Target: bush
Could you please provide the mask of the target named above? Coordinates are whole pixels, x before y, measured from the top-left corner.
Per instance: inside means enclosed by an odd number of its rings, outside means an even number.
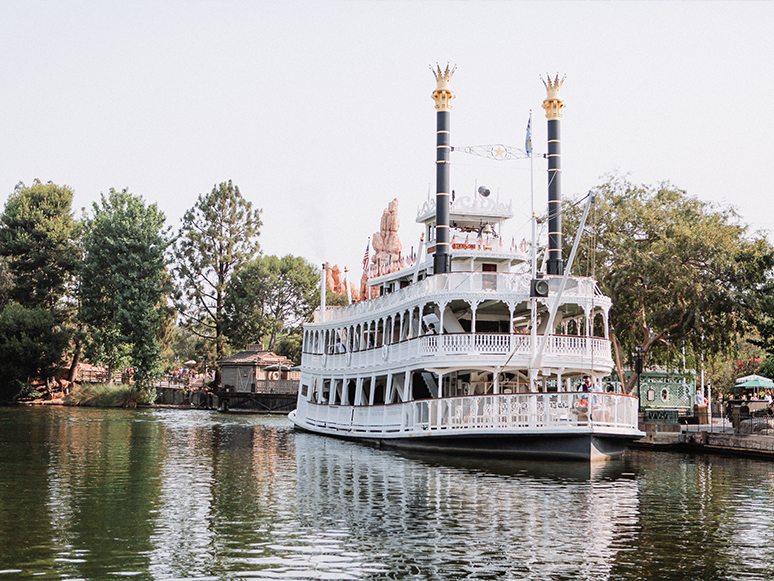
[[[17,400],[32,400],[39,399],[41,395],[37,388],[28,384],[24,384],[14,398]]]
[[[77,406],[104,407],[115,407],[132,408],[141,405],[154,404],[156,397],[155,389],[149,390],[139,390],[132,386],[125,384],[85,384],[75,386],[70,394],[64,398],[63,404]]]

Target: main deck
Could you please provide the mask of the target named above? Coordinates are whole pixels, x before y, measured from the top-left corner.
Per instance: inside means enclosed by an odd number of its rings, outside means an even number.
[[[319,404],[303,401],[290,418],[298,427],[319,433],[360,440],[380,440],[394,446],[462,452],[466,451],[499,456],[534,454],[549,454],[568,458],[577,458],[591,448],[590,455],[613,456],[623,453],[625,440],[638,438],[643,435],[637,428],[637,399],[631,396],[615,393],[552,392],[546,393],[480,395],[419,400],[387,405],[360,406]],[[596,446],[582,447],[594,441]]]

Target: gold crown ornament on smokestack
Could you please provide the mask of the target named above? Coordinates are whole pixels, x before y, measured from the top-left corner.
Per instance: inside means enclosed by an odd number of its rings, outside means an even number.
[[[450,68],[448,62],[444,71],[441,69],[440,65],[436,64],[436,68],[430,67],[437,81],[437,89],[431,94],[435,102],[435,108],[438,110],[450,110],[452,105],[452,101],[455,97],[454,92],[449,89],[449,83],[456,69],[456,65]]]
[[[564,107],[564,103],[559,97],[559,91],[566,77],[566,75],[560,79],[558,73],[553,81],[552,81],[549,75],[546,75],[546,79],[542,79],[547,91],[547,96],[542,105],[546,112],[547,119],[558,119],[562,117],[562,110]]]

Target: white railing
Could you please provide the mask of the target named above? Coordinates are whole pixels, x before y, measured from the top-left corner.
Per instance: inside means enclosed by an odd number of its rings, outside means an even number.
[[[509,299],[520,301],[529,299],[531,274],[526,273],[454,272],[431,276],[397,291],[383,296],[341,307],[327,307],[325,315],[325,323],[317,323],[323,325],[346,319],[362,317],[367,318],[400,311],[412,304],[420,304],[423,300],[430,299],[454,298],[475,295],[496,293],[496,298],[505,301]],[[592,302],[599,307],[609,307],[611,303],[609,298],[600,294],[592,278],[570,276],[563,295],[563,301],[583,304]],[[549,300],[556,294],[562,277],[556,276],[546,276],[545,280],[549,283]]]
[[[428,335],[361,351],[329,354],[325,355],[304,353],[303,366],[313,371],[323,369],[330,371],[356,369],[368,367],[408,363],[430,357],[437,363],[442,363],[439,357],[456,358],[487,356],[487,364],[500,364],[491,357],[498,357],[504,361],[513,352],[509,365],[516,366],[528,366],[531,349],[531,335],[517,334],[456,333],[440,335]],[[604,338],[579,336],[556,336],[550,336],[544,351],[543,362],[548,366],[555,360],[568,364],[586,365],[595,368],[611,367],[613,363],[610,341]],[[538,347],[542,337],[537,336]]]
[[[306,422],[311,426],[356,435],[378,435],[385,436],[420,435],[430,433],[477,432],[515,432],[519,433],[569,431],[593,428],[625,434],[638,429],[638,403],[635,397],[622,394],[606,393],[557,392],[553,393],[483,395],[412,401],[398,404],[367,406],[344,406],[307,403],[303,407]]]

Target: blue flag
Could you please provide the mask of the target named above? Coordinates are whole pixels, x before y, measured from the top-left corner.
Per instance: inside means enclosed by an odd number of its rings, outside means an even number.
[[[532,150],[531,127],[531,115],[530,117],[527,126],[525,144],[525,149],[528,157],[532,157]]]

